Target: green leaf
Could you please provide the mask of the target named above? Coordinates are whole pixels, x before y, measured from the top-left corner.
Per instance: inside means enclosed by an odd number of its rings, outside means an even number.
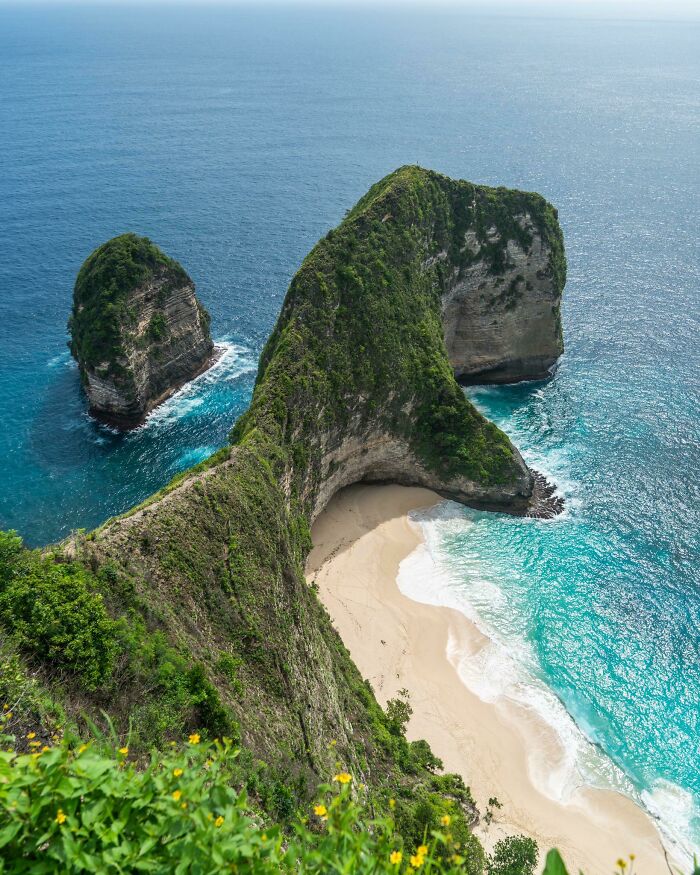
[[[543,871],[543,875],[568,875],[567,869],[561,856],[558,850],[555,848],[549,851],[546,858],[545,866]]]

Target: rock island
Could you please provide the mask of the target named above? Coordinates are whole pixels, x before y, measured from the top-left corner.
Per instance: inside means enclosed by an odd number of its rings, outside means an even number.
[[[209,315],[196,297],[194,284],[180,264],[167,256],[147,238],[128,233],[112,239],[95,250],[80,269],[75,285],[72,315],[69,322],[71,352],[77,360],[92,416],[123,431],[142,424],[149,412],[189,381],[207,369],[215,358],[215,349],[209,331]]]

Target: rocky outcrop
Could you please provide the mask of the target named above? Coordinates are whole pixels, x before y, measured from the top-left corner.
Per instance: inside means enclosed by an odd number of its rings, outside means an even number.
[[[360,481],[389,481],[423,486],[473,507],[519,514],[553,514],[555,499],[534,476],[508,438],[475,410],[455,381],[503,382],[544,377],[562,352],[560,304],[566,269],[562,236],[555,209],[537,194],[476,186],[415,167],[399,169],[371,189],[342,223],[313,249],[292,282],[278,323],[264,353],[251,409],[236,427],[236,438],[265,429],[273,442],[289,448],[289,462],[282,481],[290,496],[294,490],[307,503],[312,520],[339,488]]]
[[[91,570],[111,610],[135,630],[146,626],[158,639],[120,654],[118,674],[108,696],[71,701],[72,709],[98,715],[106,705],[125,728],[131,720],[143,740],[155,729],[176,738],[174,727],[207,727],[213,736],[222,733],[211,689],[196,712],[176,697],[172,683],[176,660],[151,673],[140,671],[161,652],[164,638],[189,668],[193,658],[237,723],[243,743],[258,757],[293,778],[295,788],[312,787],[339,761],[370,787],[386,789],[385,798],[399,796],[385,784],[397,767],[397,750],[372,693],[363,683],[302,571],[311,545],[310,524],[338,489],[364,479],[423,485],[472,506],[521,514],[551,515],[561,508],[549,485],[530,471],[509,439],[473,407],[455,378],[470,351],[468,312],[479,313],[481,297],[499,295],[511,272],[538,279],[558,308],[566,268],[555,210],[538,195],[475,186],[415,167],[405,167],[375,185],[339,225],[314,247],[291,282],[278,322],[263,352],[250,408],[233,428],[231,444],[129,513],[86,536],[76,535],[64,557]],[[522,361],[539,350],[522,339],[539,306],[527,311],[524,292],[518,316],[500,336],[495,363]],[[549,360],[560,341],[559,323],[540,323],[543,360]],[[494,338],[501,316],[493,315]]]
[[[126,233],[109,241],[94,251],[81,268],[75,285],[73,310],[70,322],[71,350],[77,360],[92,416],[119,429],[130,429],[142,423],[150,411],[184,385],[209,367],[216,355],[209,331],[209,316],[197,299],[193,282],[179,264],[166,256],[146,238]]]

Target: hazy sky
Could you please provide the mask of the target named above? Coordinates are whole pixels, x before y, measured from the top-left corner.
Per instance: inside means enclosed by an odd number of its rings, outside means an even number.
[[[0,5],[27,5],[31,3],[45,3],[53,5],[80,3],[95,5],[105,5],[117,3],[128,3],[134,5],[153,4],[224,5],[310,5],[322,7],[355,6],[426,7],[437,10],[441,7],[472,9],[480,12],[563,15],[592,15],[605,17],[670,18],[700,19],[700,0],[0,0]]]

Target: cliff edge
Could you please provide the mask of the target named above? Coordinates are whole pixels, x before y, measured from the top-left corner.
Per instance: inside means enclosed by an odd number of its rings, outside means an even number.
[[[209,316],[197,299],[193,282],[182,267],[146,238],[129,233],[111,239],[93,252],[80,269],[75,285],[72,315],[69,322],[71,337],[70,349],[78,363],[92,416],[119,429],[130,429],[142,423],[150,411],[210,365],[215,350],[209,332]]]
[[[263,353],[251,408],[235,426],[234,441],[263,436],[288,454],[282,481],[289,493],[296,491],[313,519],[338,489],[358,481],[388,481],[426,487],[454,500],[484,509],[549,515],[558,509],[541,480],[530,472],[512,442],[469,403],[456,380],[511,381],[545,376],[563,350],[560,311],[566,268],[562,236],[555,209],[537,194],[474,185],[410,165],[394,172],[371,188],[342,222],[311,250],[291,284],[278,323]]]
[[[363,479],[423,485],[470,505],[516,513],[555,512],[510,440],[470,404],[456,380],[464,369],[527,374],[551,361],[562,344],[558,310],[566,270],[556,211],[539,195],[476,186],[415,167],[404,167],[379,182],[307,256],[290,285],[278,322],[263,352],[251,405],[232,430],[231,443],[133,510],[90,533],[80,533],[42,556],[26,553],[11,537],[9,570],[0,574],[13,596],[0,603],[0,622],[23,633],[18,645],[36,683],[76,721],[82,713],[99,722],[106,710],[120,731],[129,727],[133,750],[143,750],[194,731],[237,738],[254,764],[264,759],[265,784],[276,804],[308,797],[339,761],[372,789],[383,811],[395,797],[397,817],[424,804],[423,794],[456,797],[468,818],[474,807],[460,778],[436,774],[436,762],[424,742],[408,743],[392,714],[383,712],[357,670],[303,571],[311,545],[310,524],[338,489]],[[48,720],[36,695],[35,713],[15,717],[24,731]],[[473,351],[489,330],[495,341],[487,368]],[[77,308],[74,341],[85,355]],[[422,820],[416,830],[416,843],[428,828]],[[542,348],[522,338],[542,335]],[[128,288],[151,288],[153,281],[139,281]]]

